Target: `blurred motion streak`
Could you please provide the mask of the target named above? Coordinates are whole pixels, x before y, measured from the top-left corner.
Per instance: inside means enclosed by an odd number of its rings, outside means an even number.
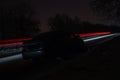
[[[29,40],[32,40],[32,38],[19,38],[21,39],[17,39],[5,40],[0,40],[0,43],[7,43],[12,42],[10,43],[14,42],[17,42]]]
[[[86,37],[99,35],[103,35],[110,34],[110,32],[95,32],[91,33],[86,33],[80,34],[76,34],[74,35],[79,35],[81,37]]]
[[[5,46],[19,45],[22,45],[23,43],[23,41],[32,40],[32,38],[21,38],[19,39],[4,40],[0,40],[0,44],[1,42],[0,47]],[[76,34],[72,34],[75,36],[79,36],[83,38],[85,37],[89,37],[93,36],[102,35],[110,34],[110,32],[90,32],[92,33],[88,33]]]
[[[8,46],[17,45],[22,45],[24,43],[22,42],[15,42],[13,43],[12,43],[0,44],[0,47]]]

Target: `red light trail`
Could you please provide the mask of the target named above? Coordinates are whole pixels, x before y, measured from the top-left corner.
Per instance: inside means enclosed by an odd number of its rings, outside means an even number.
[[[19,38],[21,39],[17,39],[5,40],[0,40],[0,43],[9,43],[10,41],[10,43],[14,42],[18,42],[23,41],[32,40],[32,38]]]
[[[12,43],[0,44],[0,47],[10,46],[17,45],[22,45],[24,43],[22,42],[14,42]]]
[[[87,37],[99,35],[103,35],[110,34],[110,32],[95,32],[91,33],[86,33],[80,34],[76,34],[74,35],[79,35],[81,37]]]
[[[23,43],[23,41],[32,40],[32,38],[21,38],[19,39],[4,40],[0,40],[0,43],[1,43],[3,44],[0,44],[0,46],[0,47],[3,46],[7,46],[18,45],[22,45]],[[87,37],[99,35],[106,35],[111,33],[109,32],[93,32],[91,33],[86,33],[78,34],[74,34],[70,37],[74,36]]]

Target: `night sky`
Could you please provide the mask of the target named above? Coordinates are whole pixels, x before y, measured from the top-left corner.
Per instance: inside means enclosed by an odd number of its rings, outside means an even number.
[[[91,0],[35,0],[33,1],[32,2],[33,6],[34,6],[35,11],[36,9],[36,18],[41,19],[45,25],[47,23],[45,23],[50,16],[53,16],[57,13],[61,13],[62,15],[62,13],[72,16],[76,16],[81,17],[79,18],[83,21],[88,21],[94,23],[102,23],[102,21],[103,21],[101,17],[95,16],[95,15],[92,11],[89,4]]]
[[[95,15],[92,11],[90,7],[89,2],[92,0],[27,0],[27,1],[31,3],[32,6],[35,11],[35,18],[39,20],[42,20],[40,21],[44,24],[41,26],[45,26],[42,28],[45,32],[47,29],[46,27],[48,26],[45,25],[47,21],[47,19],[51,16],[56,16],[54,15],[58,13],[63,14],[61,13],[66,14],[72,16],[77,16],[83,21],[88,21],[94,23],[106,23],[104,22],[103,22],[102,18]],[[4,0],[4,5],[13,4],[11,5],[16,4],[20,4],[18,3],[26,0],[7,0],[6,1]]]

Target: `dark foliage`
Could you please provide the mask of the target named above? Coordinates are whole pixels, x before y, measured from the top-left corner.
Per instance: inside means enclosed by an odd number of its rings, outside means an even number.
[[[33,34],[37,33],[39,30],[38,22],[33,20],[32,18],[34,14],[34,12],[30,6],[30,5],[26,3],[22,3],[16,6],[1,6],[0,9],[0,35],[1,39],[12,38],[16,38],[30,36]]]
[[[93,24],[89,22],[85,21],[81,22],[83,21],[79,21],[81,20],[77,17],[72,18],[66,15],[62,15],[58,14],[54,17],[49,18],[48,25],[52,30],[53,31],[62,31],[74,33],[82,33],[91,32],[104,31],[119,32],[120,32],[120,30],[119,26],[111,25],[97,24]]]
[[[54,17],[50,17],[48,23],[49,26],[51,27],[52,31],[60,31],[73,32],[77,32],[78,28],[82,26],[80,26],[80,19],[77,17],[72,18],[69,16],[63,14],[63,15],[58,14]],[[81,28],[81,29],[82,29],[83,28]]]
[[[105,17],[105,19],[111,20],[115,22],[113,23],[118,23],[119,25],[120,15],[120,0],[94,0],[91,2],[91,6],[94,12],[95,12],[99,15],[101,15]]]

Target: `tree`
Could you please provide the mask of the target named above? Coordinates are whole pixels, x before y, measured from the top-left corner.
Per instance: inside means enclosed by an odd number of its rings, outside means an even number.
[[[100,15],[104,16],[104,18],[111,21],[116,24],[116,23],[120,24],[120,20],[119,22],[120,18],[120,0],[93,0],[91,4],[93,11]]]
[[[54,17],[50,17],[48,22],[48,26],[53,30],[51,31],[63,31],[70,32],[74,32],[78,31],[78,29],[80,26],[80,19],[78,17],[72,18],[64,14],[60,15],[61,14],[58,14]],[[79,31],[80,31],[80,30],[79,29]]]
[[[41,24],[40,23],[34,20],[33,21],[34,12],[29,4],[25,3],[21,3],[21,4],[13,6],[6,6],[2,7],[1,5],[0,10],[0,29],[1,37],[2,39],[9,38],[15,38],[24,37],[28,36],[27,37],[32,35],[33,34],[37,34],[35,33],[39,32],[39,25],[37,24]]]

